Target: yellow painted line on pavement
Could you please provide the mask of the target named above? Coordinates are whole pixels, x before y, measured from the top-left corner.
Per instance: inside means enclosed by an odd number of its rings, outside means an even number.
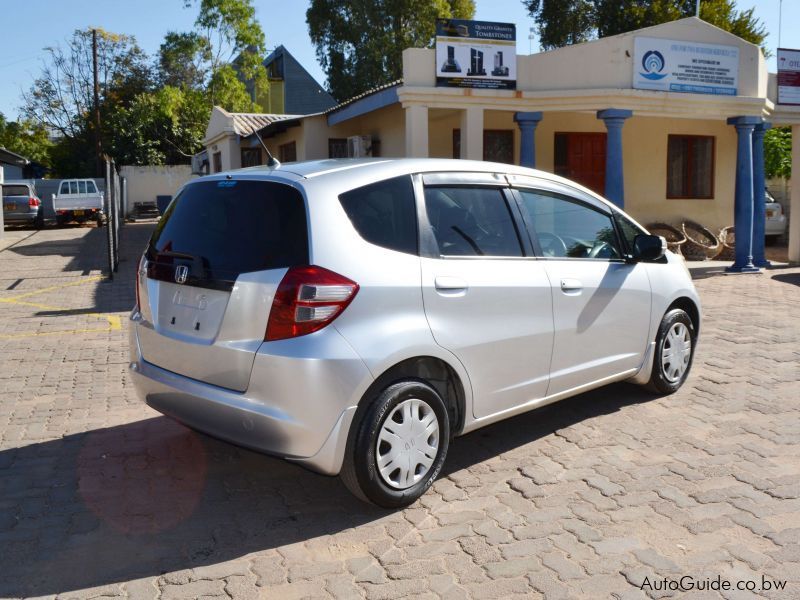
[[[0,298],[0,303],[32,307],[55,312],[70,312],[74,309],[71,309],[22,300],[35,295],[59,290],[65,288],[94,282],[103,279],[103,276],[92,276],[79,281],[66,283],[31,291],[8,298]],[[108,323],[108,328],[88,328],[58,331],[32,332],[13,334],[0,334],[0,339],[6,339],[52,335],[71,335],[83,333],[117,331],[122,329],[120,316],[103,314],[95,312],[80,313],[94,318],[105,319]]]

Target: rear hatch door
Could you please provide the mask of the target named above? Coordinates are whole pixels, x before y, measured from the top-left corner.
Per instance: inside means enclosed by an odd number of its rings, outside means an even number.
[[[270,307],[279,283],[289,267],[308,263],[308,234],[304,200],[296,189],[284,183],[255,180],[206,180],[189,184],[173,201],[162,218],[147,248],[139,276],[142,320],[138,329],[140,349],[145,360],[160,367],[204,382],[239,391],[247,388],[256,351],[264,339]]]

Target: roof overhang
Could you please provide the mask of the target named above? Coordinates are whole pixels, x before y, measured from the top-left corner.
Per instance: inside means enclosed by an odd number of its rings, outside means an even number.
[[[374,111],[399,102],[398,93],[399,83],[353,100],[347,103],[340,108],[334,108],[327,114],[327,124],[331,126]]]
[[[765,98],[736,96],[722,96],[624,89],[595,89],[528,91],[489,90],[433,87],[403,87],[398,90],[398,98],[404,108],[410,105],[421,104],[434,109],[462,109],[479,106],[489,110],[513,111],[576,112],[590,112],[610,108],[633,110],[635,116],[649,116],[678,118],[723,120],[732,116],[761,116],[768,118],[774,107],[773,103]]]

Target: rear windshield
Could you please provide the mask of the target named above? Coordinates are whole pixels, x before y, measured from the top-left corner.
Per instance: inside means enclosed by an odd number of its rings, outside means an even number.
[[[2,185],[2,196],[29,196],[29,191],[27,187],[22,185]]]
[[[150,278],[174,281],[176,267],[183,265],[189,268],[186,284],[228,290],[241,273],[289,267],[308,263],[308,240],[304,202],[298,191],[286,185],[272,182],[224,180],[193,183],[186,187],[169,206],[152,236],[147,252]]]

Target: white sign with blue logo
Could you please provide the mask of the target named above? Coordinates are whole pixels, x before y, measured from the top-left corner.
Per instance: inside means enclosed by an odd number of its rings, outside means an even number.
[[[638,89],[733,96],[737,95],[739,63],[739,48],[734,46],[707,44],[654,38],[636,37],[634,44],[633,88]]]

